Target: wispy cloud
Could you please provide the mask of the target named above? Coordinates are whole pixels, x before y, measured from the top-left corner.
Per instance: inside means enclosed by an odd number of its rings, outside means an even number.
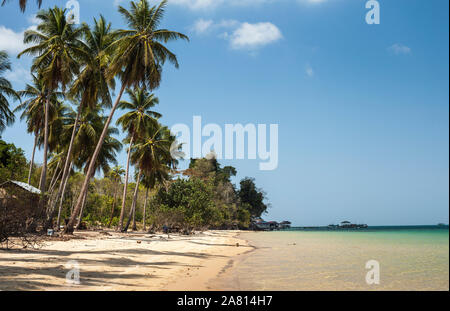
[[[204,34],[210,31],[214,23],[212,20],[198,19],[191,28],[191,32],[192,31],[198,35]]]
[[[297,3],[304,4],[314,4],[323,3],[329,0],[170,0],[168,4],[171,4],[185,7],[191,10],[201,11],[202,10],[210,10],[225,6],[241,7],[245,7],[261,5],[263,4],[280,2],[280,1]],[[127,0],[114,0],[114,5],[121,5],[126,4]],[[156,4],[160,2],[159,0],[150,0],[150,4]]]
[[[314,75],[315,74],[313,69],[310,64],[307,64],[305,69],[305,73],[306,73],[308,77],[313,77]]]
[[[7,71],[5,74],[5,78],[14,83],[20,83],[27,82],[31,81],[31,76],[30,71],[25,69],[20,65],[14,65],[13,63],[12,70],[13,71]]]
[[[408,54],[412,53],[411,52],[411,48],[407,46],[397,43],[389,47],[388,46],[388,50],[397,55]]]

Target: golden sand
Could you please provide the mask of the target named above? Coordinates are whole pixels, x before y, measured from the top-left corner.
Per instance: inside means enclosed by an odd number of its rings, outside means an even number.
[[[26,249],[0,250],[0,290],[68,290],[72,291],[101,290],[206,290],[208,281],[219,274],[231,264],[232,258],[251,249],[245,242],[236,238],[237,232],[225,231],[211,231],[191,236],[168,235],[131,234],[83,232],[75,234],[75,238],[68,241],[47,241],[43,247],[34,250]],[[67,280],[67,274],[73,276],[75,269],[79,268],[80,285],[72,284],[73,277]]]

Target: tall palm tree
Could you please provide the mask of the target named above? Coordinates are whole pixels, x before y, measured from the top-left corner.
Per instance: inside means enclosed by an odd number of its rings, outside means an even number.
[[[19,0],[19,5],[22,12],[24,12],[26,8],[28,1],[29,0]],[[42,0],[36,0],[36,2],[39,8],[40,8],[42,4]],[[9,0],[3,0],[1,6],[2,4],[2,6],[6,4],[6,2],[9,2]]]
[[[11,64],[8,57],[7,53],[3,51],[0,51],[0,135],[7,126],[12,124],[15,119],[14,115],[9,108],[9,104],[8,97],[20,100],[19,96],[13,89],[11,83],[7,79],[2,76],[6,71],[11,70]]]
[[[105,73],[111,57],[106,53],[106,49],[114,40],[114,33],[111,29],[111,24],[106,22],[102,15],[98,20],[94,18],[94,25],[92,29],[87,25],[83,23],[82,29],[84,40],[80,45],[83,52],[79,55],[82,57],[81,62],[85,65],[70,89],[69,96],[73,98],[79,98],[78,111],[73,128],[70,142],[64,167],[62,180],[67,179],[72,158],[72,150],[76,132],[78,129],[78,121],[83,110],[87,108],[94,109],[100,100],[103,107],[110,108],[111,104],[111,96],[109,88],[114,89],[115,85],[114,79],[108,78]],[[64,199],[64,186],[65,182],[62,182],[59,187],[55,202],[61,197],[61,205]],[[51,209],[55,209],[54,205]]]
[[[110,164],[117,165],[117,153],[122,150],[122,145],[120,141],[112,136],[118,134],[118,130],[114,128],[110,128],[106,137],[104,143],[97,159],[94,172],[91,176],[91,180],[93,178],[96,172],[103,172],[103,175],[106,175],[111,169]],[[84,195],[84,200],[82,208],[78,219],[77,228],[81,227],[80,226],[83,215],[83,210],[86,204],[87,192]],[[85,168],[85,174],[87,174],[88,165]],[[89,163],[91,159],[89,158],[85,163]],[[94,146],[94,144],[91,145]]]
[[[108,228],[110,228],[114,217],[115,208],[116,204],[117,197],[121,179],[123,174],[125,174],[125,170],[120,166],[114,166],[116,167],[112,168],[108,174],[108,176],[111,180],[113,184],[114,190],[114,197],[112,206],[111,211],[110,219],[108,223]]]
[[[31,68],[33,72],[39,72],[49,94],[45,107],[44,146],[43,178],[39,187],[42,193],[45,193],[47,166],[48,140],[48,125],[49,101],[52,93],[60,86],[64,92],[66,86],[72,81],[74,74],[78,73],[79,65],[77,58],[84,56],[84,52],[80,47],[80,39],[82,32],[81,28],[76,28],[66,20],[66,11],[55,6],[53,9],[43,10],[37,13],[36,18],[40,20],[37,30],[29,30],[24,33],[24,44],[34,43],[36,45],[27,48],[18,55],[19,59],[24,54],[35,56],[33,63]]]
[[[148,0],[141,0],[137,2],[130,2],[131,10],[129,11],[120,6],[119,11],[125,19],[130,29],[118,31],[118,39],[107,50],[114,51],[111,65],[108,69],[108,76],[112,78],[119,75],[122,85],[117,98],[111,110],[103,131],[98,142],[89,167],[88,173],[83,183],[82,192],[86,191],[89,184],[89,176],[94,169],[95,161],[99,154],[110,124],[124,92],[126,88],[134,86],[145,86],[152,90],[158,87],[161,81],[161,77],[162,67],[167,60],[178,67],[177,56],[162,44],[172,40],[183,39],[188,40],[188,37],[180,33],[164,29],[158,29],[164,15],[164,10],[167,4],[167,0],[164,0],[157,6],[150,7]],[[68,224],[64,233],[71,233],[73,230],[75,219],[81,208],[83,197],[80,195]]]
[[[123,233],[127,231],[131,221],[135,212],[136,204],[142,172],[150,172],[161,165],[169,166],[173,161],[170,148],[175,138],[171,134],[168,128],[158,123],[156,126],[148,126],[146,135],[140,137],[140,141],[134,146],[131,161],[139,170],[138,176],[136,180],[136,185],[131,208],[126,226],[122,229]]]
[[[120,232],[123,228],[124,214],[128,184],[131,150],[136,139],[145,134],[147,127],[156,125],[156,120],[162,117],[162,115],[150,109],[159,104],[159,100],[155,95],[150,93],[144,89],[135,89],[133,92],[131,89],[127,89],[127,93],[131,100],[130,102],[126,101],[121,101],[118,108],[129,111],[117,120],[117,125],[121,125],[123,130],[128,134],[129,145],[126,170],[125,177],[121,210],[119,225]]]
[[[19,96],[27,100],[24,101],[15,108],[14,112],[24,111],[19,118],[23,121],[26,120],[27,126],[27,132],[34,134],[35,138],[28,176],[28,184],[31,184],[31,175],[34,164],[34,160],[36,148],[38,145],[40,136],[43,134],[45,114],[44,112],[48,94],[46,86],[38,76],[32,74],[32,84],[27,84],[24,90],[18,92]],[[56,113],[55,109],[57,101],[60,100],[64,97],[62,92],[56,91],[52,93],[49,103],[50,110],[49,111],[49,119],[52,120]]]
[[[74,143],[74,162],[75,166],[83,170],[86,176],[88,174],[89,164],[92,160],[92,157],[95,146],[95,142],[98,141],[107,117],[102,116],[100,107],[96,107],[95,109],[86,109],[80,118],[80,126],[77,132]],[[113,136],[118,134],[118,129],[111,127],[108,129],[105,141],[95,163],[95,170],[88,176],[90,181],[93,178],[96,172],[102,172],[106,175],[110,170],[110,163],[116,164],[117,153],[121,151],[123,145],[115,138]],[[83,195],[83,201],[82,208],[80,211],[77,226],[81,225],[81,220],[87,196],[87,191],[82,194],[82,189],[79,193]]]

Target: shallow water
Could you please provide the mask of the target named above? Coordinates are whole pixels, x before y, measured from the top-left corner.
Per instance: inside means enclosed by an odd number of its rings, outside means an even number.
[[[360,231],[296,231],[244,233],[240,237],[249,241],[251,245],[258,247],[255,251],[237,258],[234,266],[219,277],[211,282],[210,287],[219,290],[445,290],[449,291],[449,229],[429,229],[381,228],[376,230]],[[366,267],[366,263],[371,260],[377,260],[380,265],[380,284],[368,285],[365,277],[369,271]]]

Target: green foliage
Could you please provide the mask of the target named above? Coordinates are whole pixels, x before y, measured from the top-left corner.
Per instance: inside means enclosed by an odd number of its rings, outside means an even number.
[[[154,200],[152,214],[150,221],[156,229],[164,225],[177,227],[186,230],[210,228],[229,229],[244,229],[250,226],[251,216],[260,215],[268,208],[264,203],[264,194],[255,187],[252,179],[250,184],[246,178],[240,183],[246,188],[237,192],[230,179],[237,174],[236,168],[229,166],[222,168],[216,159],[197,159],[191,161],[190,168],[183,173],[190,179],[179,179],[171,183],[167,189],[161,187]],[[248,192],[251,200],[241,201],[240,193],[246,200]],[[249,185],[254,185],[251,189],[247,189]]]
[[[25,157],[24,152],[21,148],[17,148],[14,144],[9,144],[2,140],[0,140],[0,183],[9,180],[15,180],[22,181],[26,179],[26,170],[27,162]]]
[[[255,179],[247,177],[240,182],[240,189],[238,193],[240,200],[243,204],[247,204],[249,212],[250,212],[251,216],[255,217],[259,217],[263,214],[267,212],[268,206],[264,203],[265,197],[265,193],[261,190],[257,188],[255,184]]]

